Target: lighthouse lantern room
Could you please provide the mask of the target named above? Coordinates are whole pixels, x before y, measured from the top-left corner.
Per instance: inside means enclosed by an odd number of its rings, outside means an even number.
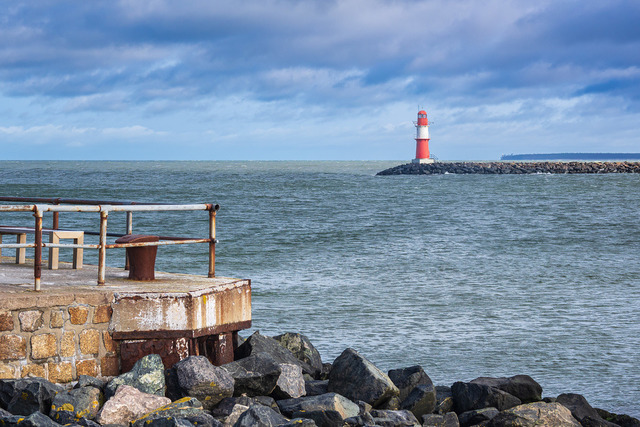
[[[417,122],[413,122],[416,128],[416,157],[413,161],[413,163],[434,163],[434,159],[430,158],[429,147],[429,129],[428,131],[429,124],[427,114],[424,110],[419,110],[417,117]]]

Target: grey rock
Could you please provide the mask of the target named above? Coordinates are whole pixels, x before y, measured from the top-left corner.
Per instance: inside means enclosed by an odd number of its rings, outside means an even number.
[[[328,380],[312,380],[310,381],[305,381],[305,388],[306,396],[320,395],[328,392]]]
[[[234,425],[234,427],[273,427],[288,423],[290,421],[269,407],[257,404],[249,407],[240,417]]]
[[[27,416],[36,412],[48,413],[51,407],[52,401],[56,393],[64,389],[42,378],[25,378],[18,380],[4,380],[0,388],[1,403],[11,414]]]
[[[307,396],[295,399],[287,399],[278,401],[277,403],[283,415],[293,418],[309,418],[314,420],[318,426],[327,426],[339,424],[346,418],[358,416],[360,413],[360,407],[356,404],[341,395],[334,393],[329,393],[317,396]]]
[[[214,366],[205,356],[190,356],[174,365],[173,368],[175,370],[178,384],[181,389],[186,391],[187,395],[198,399],[203,405],[205,409],[211,409],[226,397],[232,396],[234,391],[234,380],[232,376],[229,372],[222,368]]]
[[[400,404],[400,409],[409,410],[419,419],[425,414],[430,414],[435,410],[436,404],[436,391],[433,384],[420,384],[416,386]]]
[[[488,408],[478,409],[465,412],[457,416],[461,427],[469,427],[493,419],[499,412],[496,408],[490,407]]]
[[[276,386],[272,394],[277,399],[297,398],[306,395],[305,382],[303,376],[301,366],[290,364],[279,364],[281,371],[281,373],[277,381]]]
[[[500,389],[518,398],[524,403],[528,403],[542,400],[542,387],[528,375],[517,375],[508,378],[504,377],[495,378],[489,377],[480,377],[473,380],[470,382],[472,383],[485,385]]]
[[[99,426],[101,425],[94,421],[84,418],[80,418],[80,419],[71,424],[67,424],[66,427],[101,427]]]
[[[306,336],[298,333],[287,333],[273,337],[273,338],[283,346],[292,352],[295,357],[302,362],[307,364],[314,370],[310,374],[315,378],[320,375],[323,366],[320,354],[310,341]]]
[[[399,395],[399,391],[388,376],[373,364],[354,350],[349,348],[336,358],[329,376],[328,391],[338,393],[353,401],[361,400],[371,404],[374,408],[382,404],[392,397]]]
[[[281,424],[277,427],[317,427],[317,424],[312,419],[300,418],[295,418],[284,424]]]
[[[329,375],[332,368],[332,364],[330,363],[323,363],[322,369],[317,379],[322,380],[328,380]]]
[[[106,402],[96,417],[97,422],[104,425],[109,424],[127,425],[132,421],[148,413],[171,403],[169,398],[141,392],[137,388],[124,384],[118,387],[114,396]]]
[[[131,371],[120,375],[108,382],[105,388],[105,398],[108,400],[114,395],[118,386],[125,384],[136,388],[144,393],[153,394],[164,397],[166,388],[165,385],[164,367],[161,357],[155,353],[144,357],[137,361]]]
[[[452,411],[454,404],[450,386],[436,386],[436,406],[433,413],[444,415]]]
[[[347,426],[357,427],[366,426],[371,426],[375,425],[375,421],[370,413],[366,412],[355,417],[350,417],[344,420],[344,425]]]
[[[420,365],[388,371],[388,375],[399,390],[399,398],[402,402],[408,395],[417,385],[424,384],[433,387],[433,383]]]
[[[556,402],[561,404],[570,410],[573,416],[579,421],[587,417],[590,417],[594,419],[600,418],[598,413],[587,401],[582,395],[570,393],[562,394],[557,397]]]
[[[302,369],[303,373],[308,374],[313,376],[315,371],[310,365],[300,360],[288,349],[283,346],[276,340],[262,335],[257,331],[248,338],[238,347],[234,353],[236,360],[242,359],[258,353],[266,353],[270,355],[276,363],[285,363],[299,365]]]
[[[597,408],[595,408],[600,417],[606,420],[617,424],[622,427],[640,427],[640,420],[625,414],[617,414],[613,413]]]
[[[501,390],[485,385],[470,383],[457,382],[452,385],[451,391],[454,403],[455,412],[461,414],[468,411],[485,408],[493,407],[501,411],[508,409],[521,404],[519,399]]]
[[[420,427],[421,425],[416,418],[410,411],[402,410],[374,410],[370,411],[376,426],[385,427]]]
[[[91,376],[85,375],[79,375],[77,383],[75,384],[73,388],[80,388],[90,386],[97,388],[103,391],[106,386],[107,382]]]
[[[594,418],[587,416],[580,421],[580,424],[584,427],[620,427],[619,425],[612,422],[607,421],[600,417]]]
[[[15,426],[16,427],[19,425],[21,427],[59,427],[62,425],[57,423],[47,416],[40,412],[34,412],[28,416],[23,419],[19,418]],[[5,427],[9,427],[9,425],[5,425]]]
[[[205,412],[185,417],[183,419],[187,420],[196,427],[222,427],[223,424],[217,420],[211,415]]]
[[[158,417],[160,418],[155,418],[145,423],[145,426],[150,427],[194,427],[194,425],[186,419],[182,418],[166,417]],[[216,425],[220,425],[219,423]]]
[[[489,427],[532,427],[536,426],[555,427],[580,427],[580,423],[572,416],[570,410],[558,403],[535,402],[517,406],[503,411],[494,417],[488,424]]]
[[[388,399],[382,403],[376,406],[376,409],[391,410],[399,410],[400,408],[401,402],[398,396],[393,396]]]
[[[237,403],[232,409],[230,414],[226,418],[223,423],[224,427],[232,427],[238,420],[243,413],[249,409],[249,406],[242,405]]]
[[[172,367],[165,370],[165,384],[166,390],[165,395],[173,401],[178,400],[182,398],[187,396],[187,391],[180,387],[178,379],[177,373],[174,367]]]
[[[228,397],[222,400],[216,407],[211,410],[211,414],[215,417],[226,417],[231,414],[234,406],[238,404],[249,407],[254,404],[260,404],[269,407],[279,413],[280,411],[278,405],[272,397],[268,396],[256,396],[254,397],[242,396],[236,397]]]
[[[76,422],[81,418],[94,419],[98,413],[104,401],[103,393],[100,389],[92,386],[85,386],[87,387],[76,388],[59,392],[53,397],[51,409],[49,413],[50,418],[61,424],[68,424]]]
[[[156,419],[172,417],[170,418],[181,418],[186,419],[192,417],[199,417],[203,412],[203,405],[198,399],[191,397],[186,397],[168,404],[148,413],[141,417],[131,422],[131,427],[143,427],[148,425]]]
[[[443,415],[439,414],[426,414],[422,416],[423,427],[460,427],[460,426],[457,414],[454,412],[450,412]]]
[[[221,366],[224,369],[232,376],[235,382],[234,395],[238,396],[242,394],[253,396],[268,395],[272,393],[276,386],[282,372],[278,363],[267,353],[257,353],[247,357]]]

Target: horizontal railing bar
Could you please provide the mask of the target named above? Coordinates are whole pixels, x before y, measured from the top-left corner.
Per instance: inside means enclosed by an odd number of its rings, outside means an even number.
[[[12,212],[10,211],[19,212],[23,212],[34,211],[36,205],[0,205],[0,211],[5,211]]]
[[[158,246],[173,245],[183,244],[198,243],[210,243],[212,239],[192,239],[190,240],[181,240],[167,241],[149,242],[109,244],[105,245],[107,249],[119,248],[138,247]]]
[[[91,199],[75,199],[53,198],[31,197],[20,197],[0,196],[0,201],[8,201],[31,202],[40,203],[63,204],[73,204],[96,205],[106,204],[113,205],[160,205],[164,203],[124,201],[93,200]]]

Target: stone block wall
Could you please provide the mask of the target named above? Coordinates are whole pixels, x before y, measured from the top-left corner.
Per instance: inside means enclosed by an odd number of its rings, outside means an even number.
[[[118,375],[120,371],[119,344],[113,340],[108,330],[113,308],[108,294],[84,294],[47,295],[43,293],[32,298],[21,298],[14,300],[4,301],[0,306],[0,378],[19,378],[31,375],[45,378],[53,382],[63,383],[77,379],[79,375],[104,376]]]

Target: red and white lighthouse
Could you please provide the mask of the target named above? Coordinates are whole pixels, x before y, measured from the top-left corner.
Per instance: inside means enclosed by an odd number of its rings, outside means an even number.
[[[430,158],[429,147],[429,124],[427,114],[424,110],[419,110],[417,117],[417,122],[413,122],[416,128],[416,157],[413,161],[413,163],[433,163],[434,159]]]

